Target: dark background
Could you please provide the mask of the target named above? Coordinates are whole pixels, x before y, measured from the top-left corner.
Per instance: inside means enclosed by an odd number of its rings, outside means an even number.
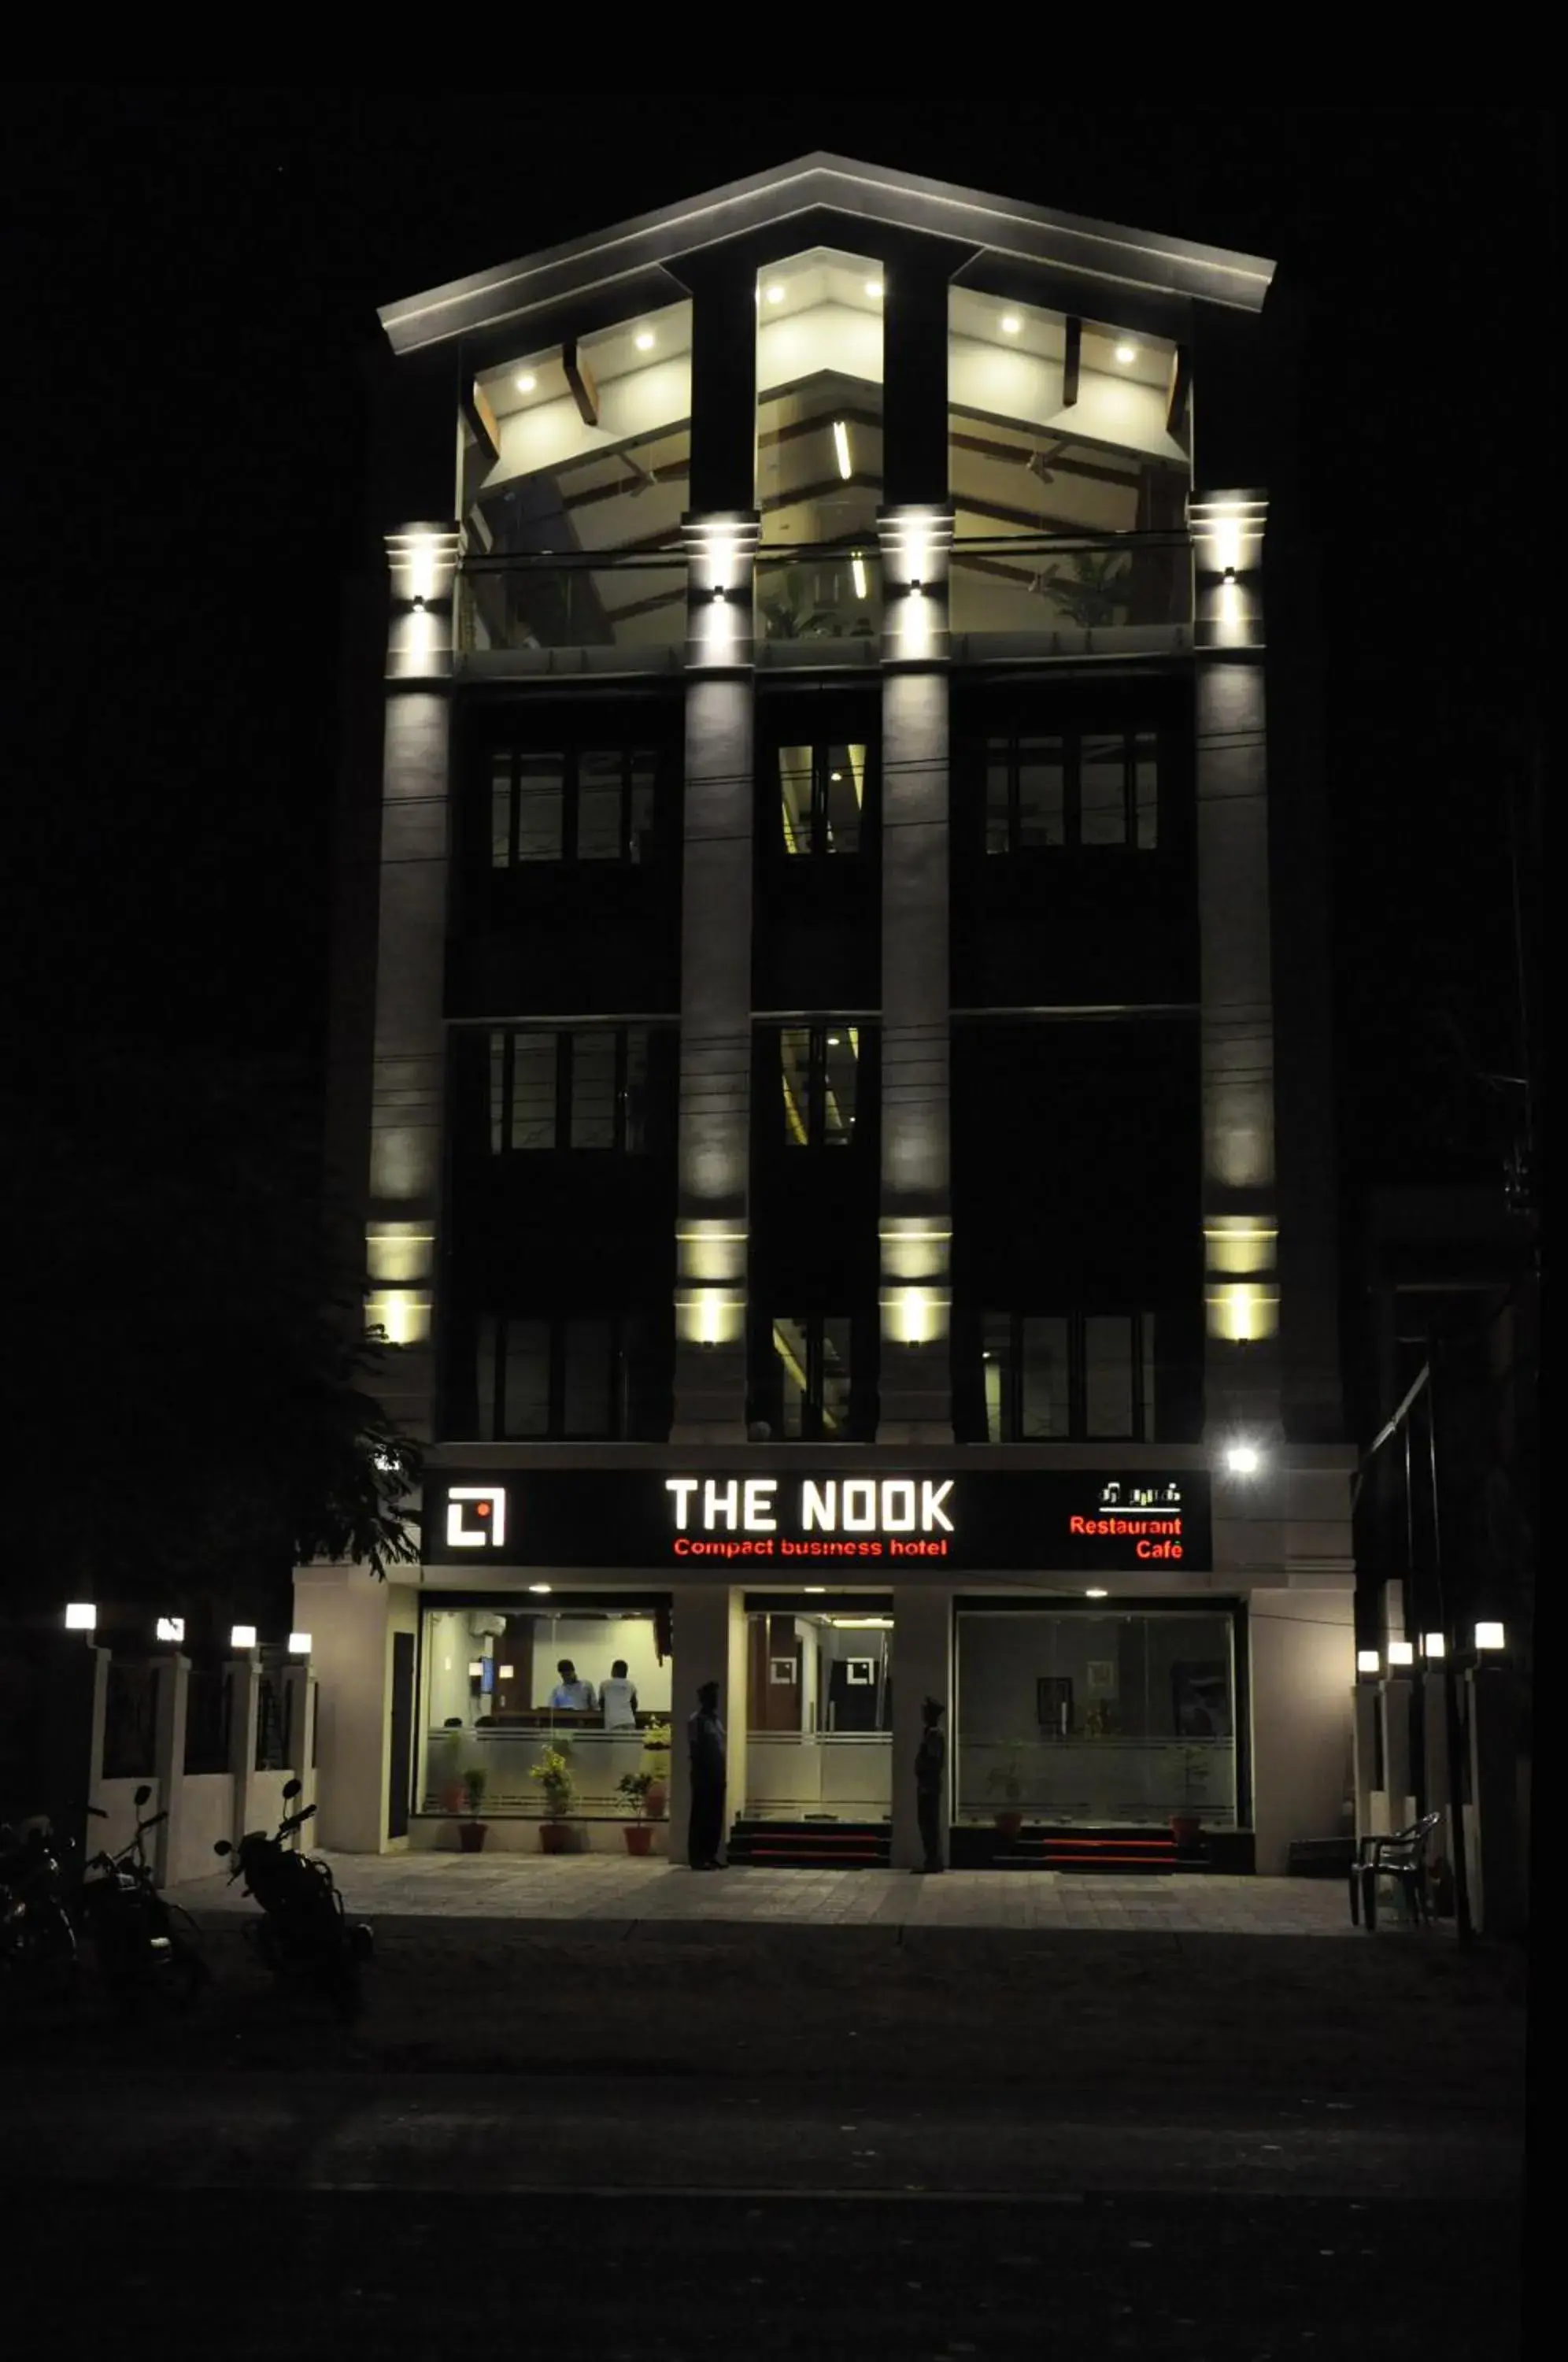
[[[324,1059],[329,833],[339,718],[341,584],[378,556],[367,525],[367,389],[387,360],[373,306],[822,147],[1081,213],[1271,255],[1308,317],[1297,435],[1310,524],[1320,544],[1328,648],[1326,745],[1333,856],[1342,1153],[1348,1179],[1497,1175],[1514,1109],[1492,1074],[1521,1071],[1508,813],[1526,805],[1540,745],[1537,688],[1549,598],[1540,466],[1551,412],[1548,118],[1529,110],[1093,109],[983,104],[446,93],[147,92],[31,88],[6,100],[10,671],[7,942],[14,1058],[69,1073],[74,1043],[124,1035],[271,1059],[319,1093]],[[1526,838],[1526,929],[1538,869]]]

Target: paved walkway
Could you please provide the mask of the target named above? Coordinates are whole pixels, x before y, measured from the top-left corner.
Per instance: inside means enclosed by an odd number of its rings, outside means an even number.
[[[668,1922],[1141,1931],[1297,1936],[1353,1935],[1342,1882],[1214,1875],[1180,1875],[1122,1879],[1048,1872],[949,1871],[933,1880],[889,1870],[812,1871],[747,1868],[704,1875],[662,1861],[596,1857],[463,1856],[436,1853],[333,1857],[332,1863],[351,1911],[451,1919],[608,1922],[621,1926]],[[222,1874],[171,1889],[171,1898],[200,1913],[252,1908]],[[1378,1931],[1404,1932],[1391,1913]]]

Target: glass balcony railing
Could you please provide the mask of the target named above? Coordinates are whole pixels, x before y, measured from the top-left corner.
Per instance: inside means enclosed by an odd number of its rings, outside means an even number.
[[[642,660],[679,652],[686,636],[687,564],[683,556],[662,557],[630,557],[591,563],[534,558],[473,559],[464,562],[458,578],[455,624],[457,654],[463,657],[572,649],[625,650]]]
[[[1193,621],[1193,570],[1190,537],[1183,532],[1093,536],[998,535],[957,541],[951,551],[949,627],[954,634],[1016,635],[1168,635],[1175,645],[1190,636]]]
[[[760,642],[866,642],[874,654],[881,627],[880,560],[875,548],[828,552],[803,550],[759,556],[756,569],[755,608],[756,638]]]

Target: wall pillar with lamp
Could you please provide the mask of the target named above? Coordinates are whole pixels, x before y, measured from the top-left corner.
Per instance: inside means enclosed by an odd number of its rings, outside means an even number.
[[[691,1794],[687,1727],[698,1705],[698,1691],[705,1682],[715,1681],[720,1688],[719,1716],[726,1736],[725,1834],[744,1806],[746,1794],[747,1660],[744,1590],[719,1583],[673,1585],[671,1592],[672,1678],[668,1857],[673,1863],[686,1861]]]
[[[897,1598],[893,1638],[891,1863],[895,1869],[914,1870],[924,1858],[917,1817],[914,1765],[923,1729],[922,1705],[928,1694],[941,1702],[945,1709],[941,1727],[946,1742],[946,1772],[939,1821],[944,1833],[951,1825],[955,1749],[953,1724],[953,1640],[954,1595],[951,1585],[911,1584],[901,1586]]]

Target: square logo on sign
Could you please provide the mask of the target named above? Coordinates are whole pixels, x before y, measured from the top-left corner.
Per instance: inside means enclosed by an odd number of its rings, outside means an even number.
[[[505,1542],[505,1489],[494,1486],[453,1486],[448,1488],[446,1534],[449,1547],[467,1549],[502,1548]]]

